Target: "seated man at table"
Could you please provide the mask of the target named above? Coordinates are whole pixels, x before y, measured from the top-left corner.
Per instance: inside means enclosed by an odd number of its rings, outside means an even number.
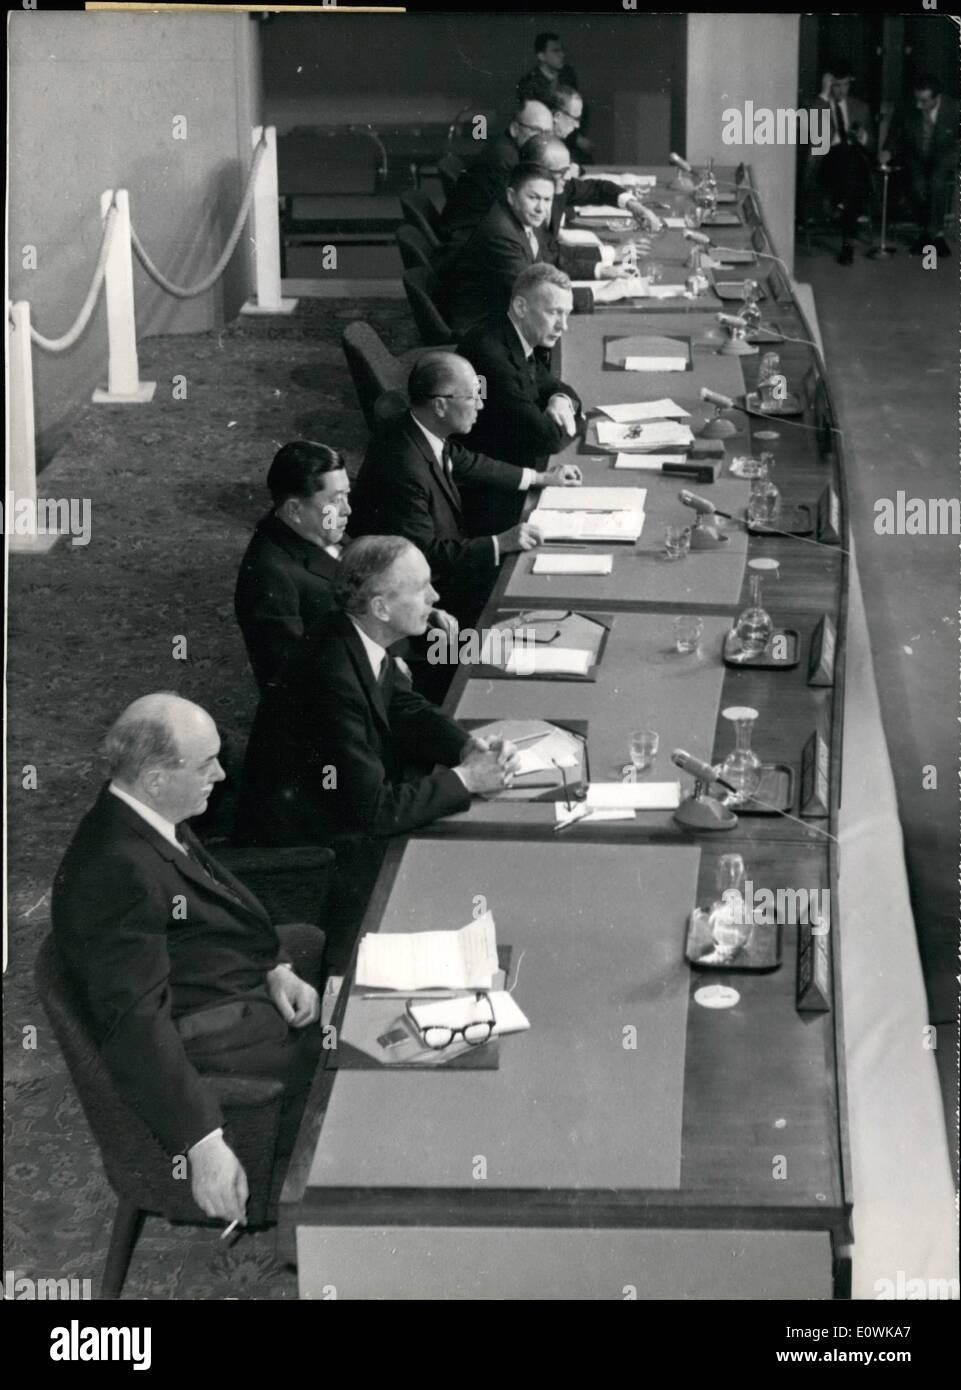
[[[536,547],[541,537],[535,527],[515,522],[528,487],[580,482],[580,472],[569,468],[520,470],[514,465],[469,449],[452,437],[469,434],[484,405],[477,376],[469,362],[451,353],[437,352],[423,355],[412,371],[408,384],[409,412],[384,424],[373,436],[354,487],[352,527],[360,534],[394,534],[406,537],[425,554],[444,606],[464,626],[473,626],[489,595],[504,556]],[[477,532],[466,519],[463,487],[469,487],[473,511],[480,516],[486,499],[496,492],[506,500],[515,519],[501,533]]]
[[[296,441],[284,445],[274,457],[266,479],[274,506],[259,523],[243,557],[235,591],[235,612],[261,694],[275,680],[284,661],[307,630],[333,606],[333,591],[339,567],[350,509],[350,482],[341,453],[315,441]],[[454,637],[457,623],[440,609],[431,613],[431,625]]]
[[[109,780],[77,829],[54,878],[51,925],[58,952],[79,991],[104,1062],[123,1100],[141,1117],[170,1155],[187,1155],[193,1199],[208,1216],[245,1223],[247,1175],[223,1130],[224,1116],[206,1075],[260,1076],[283,1081],[287,1089],[277,1150],[290,1152],[299,1110],[319,1055],[318,992],[281,959],[277,934],[263,905],[198,843],[185,822],[202,813],[213,786],[225,777],[218,760],[220,743],[214,721],[197,705],[167,692],[143,696],[128,707],[107,732],[104,749]]]
[[[564,255],[549,230],[555,192],[555,175],[545,166],[524,161],[511,173],[505,199],[494,204],[464,246],[459,256],[448,267],[445,288],[448,320],[456,333],[462,334],[489,315],[508,307],[511,287],[522,270],[537,262],[560,264]],[[625,267],[611,254],[610,263],[592,252],[588,278],[613,279],[625,274]]]
[[[944,235],[945,218],[950,208],[958,167],[958,102],[941,92],[939,83],[931,76],[923,75],[913,83],[913,103],[908,111],[896,114],[887,142],[903,169],[903,176],[919,233],[909,250],[912,255],[922,254],[925,246],[932,244],[940,256],[950,255],[950,247]]]
[[[535,41],[535,66],[519,80],[517,90],[518,98],[534,98],[544,103],[554,111],[558,110],[560,93],[565,90],[577,90],[577,76],[573,68],[567,63],[565,50],[558,34],[548,31],[537,35]],[[592,149],[592,143],[579,133],[583,115],[583,103],[575,123],[565,123],[565,130],[558,132],[569,146],[573,157],[584,158]]]
[[[505,133],[488,143],[483,152],[473,159],[458,180],[441,214],[440,233],[443,246],[436,260],[438,273],[443,275],[445,267],[458,252],[493,204],[504,195],[510,174],[521,160],[524,145],[537,134],[550,134],[553,129],[553,116],[548,106],[541,100],[521,99]]]
[[[630,271],[624,260],[650,250],[650,239],[644,236],[634,237],[615,251],[614,246],[602,245],[598,247],[566,246],[559,239],[559,233],[566,213],[582,205],[609,205],[616,206],[643,222],[653,230],[660,230],[660,220],[640,200],[635,189],[624,189],[609,180],[572,178],[570,156],[565,144],[555,136],[537,136],[528,145],[529,156],[552,174],[555,189],[548,226],[549,258],[574,279],[607,278]],[[606,270],[598,267],[615,267]]]
[[[399,536],[366,536],[353,543],[341,563],[335,589],[335,608],[307,633],[274,687],[261,699],[247,751],[237,835],[242,843],[283,845],[315,841],[331,844],[405,834],[469,807],[472,795],[494,792],[511,783],[515,763],[512,745],[478,741],[412,689],[406,671],[387,650],[394,642],[425,633],[430,607],[437,599],[427,559],[413,544]]]
[[[552,265],[537,264],[524,271],[514,283],[508,310],[477,327],[462,340],[459,349],[486,383],[487,405],[465,440],[467,447],[481,449],[518,466],[545,470],[551,456],[568,447],[577,432],[582,405],[575,389],[553,376],[548,355],[566,330],[573,303],[569,277]]]

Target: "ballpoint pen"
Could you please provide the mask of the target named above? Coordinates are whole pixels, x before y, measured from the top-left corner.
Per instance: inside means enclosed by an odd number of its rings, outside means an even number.
[[[227,1226],[221,1234],[220,1239],[223,1240],[229,1236],[239,1224],[239,1220],[235,1219]]]

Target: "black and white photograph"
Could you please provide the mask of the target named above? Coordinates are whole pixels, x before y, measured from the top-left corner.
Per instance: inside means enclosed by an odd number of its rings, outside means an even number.
[[[930,2],[900,11],[655,11],[621,1],[576,9],[401,6],[25,5],[7,14],[4,1048],[3,1299],[44,1304],[49,1333],[7,1330],[40,1364],[90,1361],[174,1371],[190,1304],[238,1300],[286,1337],[282,1302],[651,1302],[652,1344],[673,1357],[704,1317],[705,1352],[731,1351],[729,1303],[756,1305],[770,1349],[738,1364],[916,1362],[958,1299],[959,795],[959,19]]]

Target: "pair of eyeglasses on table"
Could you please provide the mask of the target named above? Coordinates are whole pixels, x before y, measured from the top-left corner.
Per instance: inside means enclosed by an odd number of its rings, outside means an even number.
[[[488,1041],[493,1035],[496,1019],[489,995],[486,991],[476,991],[475,1002],[484,1001],[490,1018],[484,1020],[472,1021],[458,1028],[433,1024],[423,1027],[418,1024],[411,1007],[418,1001],[408,998],[406,1007],[408,1016],[425,1046],[433,1050],[441,1050],[451,1045],[457,1037],[462,1036],[465,1042],[471,1046],[479,1046]]]
[[[510,631],[523,631],[533,643],[547,645],[557,640],[561,635],[559,624],[574,616],[573,610],[556,615],[552,614],[549,619],[540,617],[535,613],[527,614],[523,613],[512,619],[506,626]]]

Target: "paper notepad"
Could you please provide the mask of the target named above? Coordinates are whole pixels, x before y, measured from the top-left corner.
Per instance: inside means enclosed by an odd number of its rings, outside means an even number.
[[[498,965],[494,918],[490,911],[457,931],[438,931],[414,933],[367,933],[359,944],[355,980],[358,986],[398,990],[414,990],[437,987],[460,989],[490,988]]]
[[[683,284],[654,284],[649,287],[648,293],[650,297],[658,299],[665,299],[677,297],[682,297],[686,291],[686,286]]]
[[[689,418],[691,413],[668,398],[662,398],[655,401],[606,405],[596,407],[613,420],[619,423],[627,423],[648,420],[676,418]]]
[[[532,567],[532,573],[540,575],[609,575],[612,571],[614,557],[610,554],[587,555],[568,553],[542,554],[535,556]]]
[[[675,216],[667,216],[663,219],[667,229],[683,230],[686,225],[684,218]]]
[[[627,452],[643,452],[688,447],[693,441],[693,434],[689,427],[681,422],[667,420],[647,423],[642,422],[631,425],[599,420],[596,425],[597,442],[600,447],[611,448]]]
[[[623,368],[628,371],[649,372],[684,372],[687,367],[687,357],[656,357],[628,356],[623,359]]]
[[[592,168],[589,174],[584,175],[588,178],[617,183],[625,189],[633,187],[642,188],[652,188],[656,186],[657,180],[656,175],[628,173],[604,172],[597,172]]]
[[[628,808],[637,810],[674,809],[680,804],[680,782],[651,783],[615,782],[611,783],[593,783],[588,787],[586,803],[589,809],[617,809]]]
[[[511,653],[505,668],[507,675],[567,674],[586,675],[592,662],[592,653],[583,649],[537,647],[516,650]]]
[[[596,511],[549,511],[538,508],[529,516],[529,522],[539,529],[544,539],[551,540],[634,542],[639,538],[643,529],[644,513],[628,509],[608,512]]]
[[[540,491],[539,508],[548,511],[575,511],[579,512],[619,510],[629,510],[644,511],[647,493],[647,488],[638,488],[589,486],[576,488],[549,486]]]

